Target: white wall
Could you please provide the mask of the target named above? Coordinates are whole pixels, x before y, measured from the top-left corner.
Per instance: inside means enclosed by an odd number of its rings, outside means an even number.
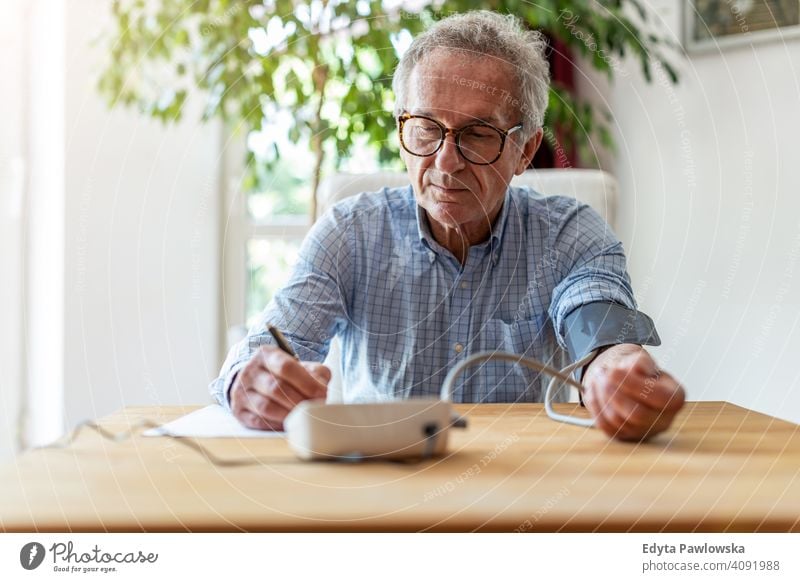
[[[67,17],[66,160],[66,242],[65,257],[66,319],[65,388],[68,423],[109,413],[125,406],[167,404],[197,404],[209,401],[207,385],[219,370],[219,238],[218,234],[220,141],[219,126],[200,126],[198,104],[190,104],[183,123],[167,128],[128,110],[109,111],[96,90],[96,78],[108,55],[103,44],[90,46],[109,21],[108,3],[103,0],[70,0]]]
[[[615,116],[618,151],[612,170],[620,180],[621,196],[618,229],[629,254],[629,265],[642,309],[655,318],[664,344],[652,350],[662,365],[684,381],[691,400],[723,400],[800,423],[800,263],[800,152],[796,143],[800,132],[800,38],[696,55],[678,61],[682,82],[677,86],[657,82],[649,86],[638,72],[638,63],[625,62],[625,71],[608,90],[595,76],[581,80],[581,89],[596,101],[606,98]],[[679,0],[651,1],[674,38],[679,40],[682,23]]]
[[[24,211],[24,351],[23,355],[24,377],[24,445],[39,445],[53,441],[63,434],[65,332],[64,254],[65,228],[64,142],[65,138],[65,69],[64,65],[65,29],[63,25],[66,12],[65,0],[32,0],[26,4],[26,53],[25,72],[28,78],[25,107],[27,172]]]
[[[0,74],[5,86],[17,89],[0,91],[0,199],[0,278],[0,351],[0,462],[10,459],[16,450],[21,378],[21,319],[20,315],[22,282],[21,244],[24,179],[24,93],[21,89],[26,83],[22,59],[11,55],[24,55],[24,17],[21,3],[0,3]]]

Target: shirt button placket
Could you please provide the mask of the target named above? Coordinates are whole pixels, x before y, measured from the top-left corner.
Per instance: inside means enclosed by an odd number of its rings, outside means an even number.
[[[457,361],[461,361],[467,356],[466,347],[470,339],[469,334],[471,313],[470,312],[471,290],[468,271],[463,271],[460,280],[453,287],[451,302],[451,313],[457,314],[457,318],[451,329],[450,344]],[[456,401],[463,401],[463,377],[458,381],[455,391]]]

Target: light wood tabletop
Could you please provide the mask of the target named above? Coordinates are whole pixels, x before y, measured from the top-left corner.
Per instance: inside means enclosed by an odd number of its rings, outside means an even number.
[[[262,464],[242,467],[215,467],[203,455],[167,438],[136,437],[115,443],[84,431],[69,448],[29,451],[0,469],[0,531],[642,531],[800,531],[800,426],[722,402],[688,403],[669,431],[644,444],[614,442],[597,430],[556,423],[548,419],[541,404],[455,405],[470,420],[468,429],[452,431],[448,456],[412,464],[311,462],[297,460],[283,439],[210,439],[199,441],[220,458],[262,458]],[[197,407],[131,407],[100,421],[110,431],[120,431],[145,418],[164,423]],[[586,413],[575,405],[558,405],[562,412]]]

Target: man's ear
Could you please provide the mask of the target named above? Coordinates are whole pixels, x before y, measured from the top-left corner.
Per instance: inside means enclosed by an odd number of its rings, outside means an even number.
[[[518,175],[522,174],[529,166],[534,156],[541,144],[543,137],[543,128],[538,128],[534,134],[522,147],[522,154],[515,170],[515,174]]]

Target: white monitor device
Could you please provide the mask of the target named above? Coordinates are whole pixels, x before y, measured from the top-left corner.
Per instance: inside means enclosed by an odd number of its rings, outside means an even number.
[[[310,400],[299,403],[286,418],[284,424],[290,446],[300,458],[308,460],[352,460],[418,458],[426,458],[446,453],[449,430],[453,425],[464,426],[464,421],[454,416],[450,401],[435,399],[411,399],[397,401],[348,404],[327,404],[322,400]]]

